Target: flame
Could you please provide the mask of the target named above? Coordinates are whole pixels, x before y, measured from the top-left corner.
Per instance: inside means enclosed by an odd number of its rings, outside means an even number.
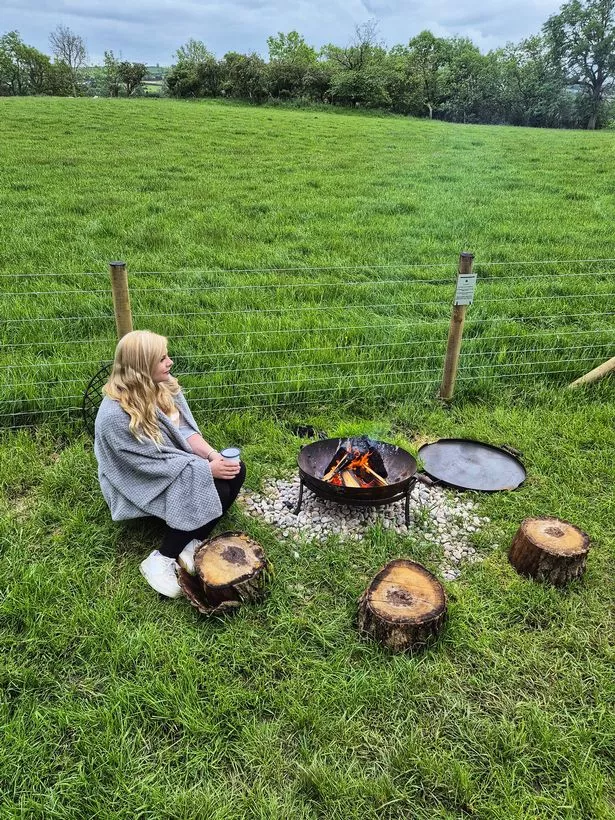
[[[352,460],[343,468],[343,472],[349,471],[362,488],[371,488],[379,486],[377,479],[365,480],[368,473],[364,468],[374,471],[370,464],[370,451],[362,453],[358,448],[346,451],[353,454]],[[341,471],[334,474],[328,481],[335,486],[344,486],[344,481],[342,480]],[[338,460],[337,465],[341,462],[344,457],[344,454]]]
[[[365,453],[362,456],[359,450],[353,450],[354,458],[348,466],[348,469],[353,470],[359,469],[366,466],[370,467],[369,460],[369,452]]]

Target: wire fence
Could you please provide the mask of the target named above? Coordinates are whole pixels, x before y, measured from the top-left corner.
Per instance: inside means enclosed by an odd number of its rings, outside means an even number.
[[[448,263],[147,272],[129,273],[133,325],[167,335],[175,370],[193,407],[203,414],[246,411],[264,412],[326,410],[332,406],[369,408],[423,394],[435,395],[441,378],[457,278],[456,264]],[[462,390],[517,379],[523,387],[568,383],[614,354],[613,321],[615,314],[615,259],[476,262],[477,285],[473,304],[468,307],[457,380]],[[103,364],[111,361],[117,337],[108,272],[62,273],[0,273],[1,326],[0,428],[28,427],[46,420],[73,419],[79,415],[88,382]]]

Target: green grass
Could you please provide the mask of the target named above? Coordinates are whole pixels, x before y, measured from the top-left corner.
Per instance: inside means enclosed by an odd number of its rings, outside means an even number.
[[[142,84],[144,95],[158,95],[161,93],[163,86],[163,81],[146,81]]]
[[[0,201],[9,218],[0,227],[0,274],[59,274],[63,276],[0,277],[8,319],[3,329],[0,388],[0,426],[31,423],[34,411],[59,411],[74,406],[98,363],[111,358],[115,332],[106,266],[110,259],[124,258],[129,266],[135,324],[170,335],[178,371],[199,374],[185,381],[203,412],[254,405],[272,408],[342,403],[352,410],[434,393],[442,363],[459,251],[473,250],[480,279],[476,302],[469,311],[459,388],[467,394],[507,391],[510,385],[563,384],[608,357],[615,300],[614,264],[571,261],[548,265],[515,264],[547,259],[576,260],[613,258],[613,134],[453,126],[437,122],[168,101],[4,99],[0,156],[6,173]]]
[[[61,277],[0,278],[7,321],[2,328],[0,412],[24,412],[2,424],[41,422],[37,428],[3,432],[0,441],[0,673],[0,817],[241,818],[615,818],[615,674],[612,491],[615,474],[614,392],[609,381],[572,394],[562,388],[572,378],[611,354],[613,299],[608,266],[569,263],[537,268],[512,261],[612,259],[613,134],[454,126],[400,119],[168,101],[0,99],[0,157],[3,169],[0,273],[62,273]],[[441,560],[414,531],[403,537],[374,527],[361,542],[302,543],[298,557],[268,528],[234,509],[226,523],[258,537],[276,566],[267,601],[225,621],[202,620],[187,604],[159,600],[144,584],[136,568],[160,536],[150,523],[113,525],[99,493],[91,442],[76,425],[36,411],[71,406],[99,362],[113,354],[114,319],[35,322],[38,317],[111,315],[105,264],[116,257],[130,263],[134,313],[173,313],[136,322],[167,334],[207,437],[218,445],[241,444],[255,490],[266,477],[292,474],[300,443],[290,428],[302,421],[334,435],[366,432],[413,449],[424,437],[463,436],[516,446],[523,452],[529,479],[519,492],[476,497],[491,525],[475,537],[484,559],[447,586],[450,616],[441,640],[423,656],[394,657],[358,640],[353,623],[357,596],[386,559],[408,554],[437,572]],[[505,552],[522,518],[554,514],[581,526],[593,538],[587,574],[561,592],[517,577]],[[465,353],[490,353],[464,359],[455,403],[448,410],[433,400],[445,343],[457,254],[474,250],[481,283],[467,323]],[[228,270],[367,265],[365,270],[348,272],[242,273]],[[205,291],[204,287],[256,284],[278,287]],[[310,332],[292,333],[304,307],[326,308],[301,315]],[[264,409],[223,413],[232,400]],[[271,397],[257,400],[258,381],[272,381]],[[28,297],[25,292],[59,289],[78,292]],[[334,375],[332,391],[310,378]],[[434,278],[450,280],[441,286],[415,283]],[[319,330],[343,322],[357,329]],[[206,310],[227,315],[188,316]]]

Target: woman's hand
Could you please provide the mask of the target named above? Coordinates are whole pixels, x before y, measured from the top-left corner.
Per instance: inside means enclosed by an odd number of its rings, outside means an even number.
[[[211,457],[210,465],[212,476],[216,479],[230,480],[239,474],[241,468],[239,463],[232,462],[225,459],[218,454]]]

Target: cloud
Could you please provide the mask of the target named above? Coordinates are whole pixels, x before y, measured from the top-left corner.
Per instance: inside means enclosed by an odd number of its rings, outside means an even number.
[[[406,42],[425,28],[440,36],[468,36],[484,51],[538,32],[543,22],[560,7],[560,0],[523,0],[519,4],[508,0],[493,0],[488,8],[483,2],[443,0],[436,4],[427,0],[317,0],[313,2],[273,0],[176,0],[47,0],[3,0],[2,33],[16,28],[27,43],[49,54],[48,34],[59,24],[67,25],[86,40],[91,61],[99,63],[105,50],[111,49],[126,59],[151,63],[170,64],[176,49],[191,37],[202,40],[218,57],[231,50],[267,54],[266,40],[269,35],[296,29],[316,48],[330,42],[345,46],[352,39],[355,27],[372,18],[377,18],[379,35],[388,46]]]

